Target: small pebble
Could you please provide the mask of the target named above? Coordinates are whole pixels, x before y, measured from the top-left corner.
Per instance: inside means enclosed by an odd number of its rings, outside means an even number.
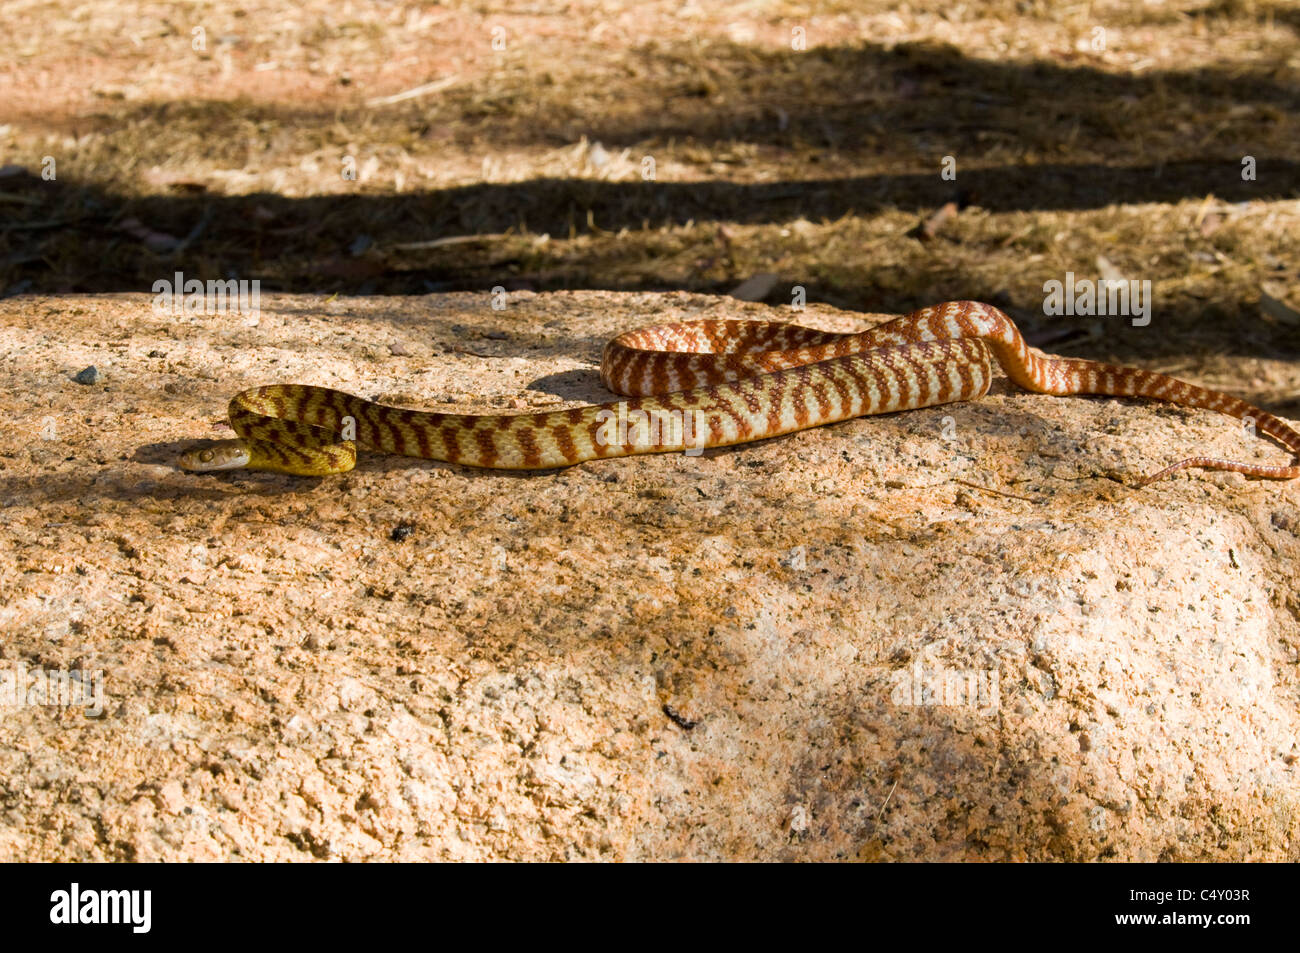
[[[97,383],[101,377],[98,369],[92,365],[85,368],[76,374],[74,378],[75,382],[85,385],[89,385]]]
[[[403,542],[411,536],[415,530],[415,525],[410,523],[401,523],[392,530],[389,537],[395,542]]]

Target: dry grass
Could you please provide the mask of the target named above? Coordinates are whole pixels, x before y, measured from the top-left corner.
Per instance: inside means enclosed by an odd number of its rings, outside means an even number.
[[[886,3],[788,4],[567,3],[561,13],[536,3],[499,16],[472,5],[308,3],[286,4],[0,2],[0,33],[10,37],[0,68],[0,120],[7,162],[38,174],[0,176],[0,287],[3,293],[148,290],[160,276],[259,277],[267,290],[403,293],[490,287],[726,290],[759,271],[779,274],[774,304],[800,284],[812,299],[861,310],[898,311],[956,296],[994,300],[1046,334],[1042,284],[1069,271],[1096,277],[1100,254],[1128,276],[1153,281],[1157,318],[1145,332],[1112,322],[1074,350],[1119,358],[1227,354],[1292,358],[1300,349],[1300,329],[1259,312],[1261,283],[1295,297],[1300,284],[1300,42],[1300,11],[1287,2],[918,2],[899,12]],[[949,199],[963,210],[928,242],[914,237],[917,224]],[[376,107],[366,102],[446,77],[442,91]],[[1259,159],[1258,180],[1241,181],[1241,156]],[[957,159],[957,182],[939,178],[943,156]],[[38,178],[44,155],[56,158],[57,180]],[[358,180],[341,177],[343,156],[355,157]],[[791,49],[793,28],[806,29],[808,49]],[[207,49],[192,49],[194,27],[202,25]],[[493,28],[504,28],[505,50],[492,49]],[[645,158],[654,160],[655,182],[642,180]],[[1106,49],[1092,48],[1096,29],[1105,29]]]

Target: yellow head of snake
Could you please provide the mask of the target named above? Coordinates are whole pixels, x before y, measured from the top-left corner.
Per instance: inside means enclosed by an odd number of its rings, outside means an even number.
[[[212,446],[190,450],[181,455],[178,463],[183,469],[200,472],[221,471],[253,467],[253,461],[249,446],[242,440],[223,440]]]

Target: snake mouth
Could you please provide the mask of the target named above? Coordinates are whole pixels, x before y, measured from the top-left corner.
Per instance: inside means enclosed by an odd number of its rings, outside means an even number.
[[[196,472],[223,471],[248,467],[250,460],[250,455],[246,446],[240,441],[224,441],[216,445],[192,450],[180,455],[179,464],[183,469]]]

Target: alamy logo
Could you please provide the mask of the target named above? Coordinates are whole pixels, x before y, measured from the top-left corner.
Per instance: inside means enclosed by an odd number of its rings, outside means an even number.
[[[910,670],[904,669],[892,673],[891,680],[895,683],[891,695],[891,702],[903,706],[965,707],[985,716],[997,711],[1000,705],[1000,676],[997,668],[982,671],[946,669],[938,662],[937,651],[947,640],[941,639],[924,648],[917,656]],[[927,661],[931,671],[925,670]]]
[[[62,669],[28,669],[25,663],[18,661],[9,669],[0,670],[0,710],[30,707],[83,708],[88,717],[99,717],[104,712],[104,674],[102,670]]]
[[[229,312],[260,313],[260,279],[249,280],[209,280],[205,283],[197,278],[186,279],[179,270],[172,278],[156,280],[151,288],[154,293],[153,311],[158,314],[219,314]]]
[[[51,895],[50,923],[62,925],[91,924],[131,924],[135,933],[148,933],[151,928],[151,890],[81,890],[77,882],[73,882],[69,890],[54,891]]]
[[[602,446],[661,447],[667,449],[681,448],[688,457],[701,455],[708,435],[704,412],[697,409],[684,412],[680,410],[654,409],[647,411],[636,409],[629,411],[625,402],[619,401],[616,410],[600,410],[596,416],[600,426],[596,434],[596,442]]]
[[[1065,283],[1054,279],[1044,283],[1043,290],[1047,296],[1044,301],[1043,310],[1045,315],[1118,316],[1133,316],[1132,326],[1145,327],[1150,323],[1152,295],[1150,280],[1137,280],[1100,278],[1096,281],[1089,279],[1076,280],[1073,272],[1067,272]]]

